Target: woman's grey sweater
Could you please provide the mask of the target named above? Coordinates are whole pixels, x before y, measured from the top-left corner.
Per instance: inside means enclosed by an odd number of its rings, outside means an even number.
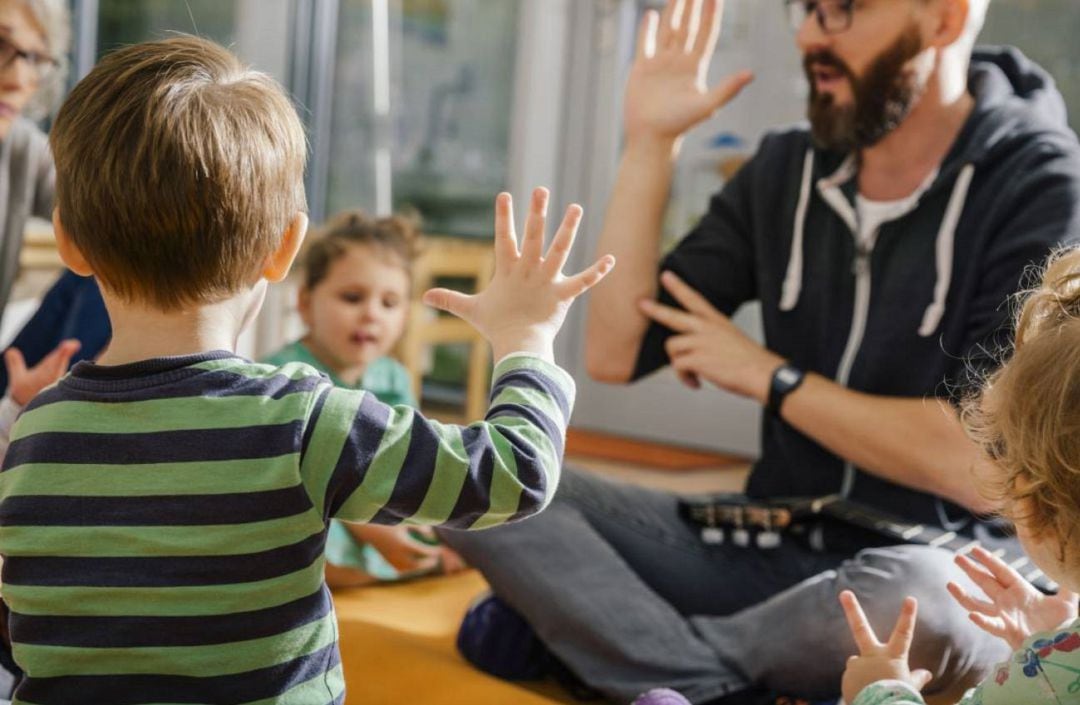
[[[19,258],[26,222],[32,216],[51,218],[55,187],[55,172],[46,136],[33,122],[19,117],[13,124],[9,134],[0,144],[0,320],[3,314],[18,268]]]

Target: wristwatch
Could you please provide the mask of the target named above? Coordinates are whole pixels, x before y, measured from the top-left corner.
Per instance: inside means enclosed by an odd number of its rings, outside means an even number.
[[[768,397],[765,408],[770,413],[779,418],[782,404],[787,395],[799,387],[804,379],[806,373],[789,363],[785,362],[776,369],[772,375]]]

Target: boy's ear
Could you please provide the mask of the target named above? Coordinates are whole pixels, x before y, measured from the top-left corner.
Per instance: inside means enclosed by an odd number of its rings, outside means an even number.
[[[87,260],[69,236],[61,221],[58,207],[53,209],[52,222],[58,252],[64,264],[74,273],[81,276],[90,276],[95,273]]]
[[[261,275],[270,282],[279,282],[287,276],[304,240],[308,227],[308,217],[306,213],[298,212],[290,222],[284,233],[277,249],[268,256]]]

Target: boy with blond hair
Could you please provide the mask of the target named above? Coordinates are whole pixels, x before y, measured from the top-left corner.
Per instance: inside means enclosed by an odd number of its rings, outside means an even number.
[[[84,362],[29,404],[15,424],[0,480],[0,549],[15,659],[27,674],[15,692],[16,703],[342,703],[345,694],[333,610],[323,579],[323,549],[329,519],[484,528],[525,517],[545,507],[555,488],[574,391],[572,379],[552,362],[552,342],[572,300],[600,280],[614,262],[607,256],[573,278],[561,275],[582,211],[569,208],[546,256],[542,249],[547,193],[535,191],[519,252],[506,193],[496,203],[496,273],[487,289],[472,297],[435,289],[424,300],[467,319],[490,340],[498,361],[487,420],[463,428],[435,423],[406,407],[388,407],[362,391],[340,389],[303,363],[276,367],[251,363],[234,354],[237,338],[257,313],[268,283],[284,278],[305,234],[304,131],[289,100],[271,78],[243,67],[229,51],[195,37],[177,37],[122,49],[106,57],[74,90],[58,116],[51,137],[58,171],[55,228],[61,257],[78,274],[98,276],[113,325],[112,344],[97,364]]]

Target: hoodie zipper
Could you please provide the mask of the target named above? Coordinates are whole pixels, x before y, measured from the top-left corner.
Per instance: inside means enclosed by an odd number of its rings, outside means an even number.
[[[856,252],[852,269],[855,280],[855,288],[852,321],[846,346],[839,365],[835,380],[841,385],[847,388],[852,369],[864,337],[868,318],[871,289],[871,258],[873,243],[876,239],[876,231],[866,243],[859,242],[856,234]],[[855,468],[853,463],[845,461],[843,478],[840,493],[844,498],[850,495],[855,480]]]

